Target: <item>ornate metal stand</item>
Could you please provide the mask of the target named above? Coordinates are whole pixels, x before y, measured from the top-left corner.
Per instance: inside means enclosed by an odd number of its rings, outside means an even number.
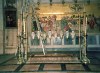
[[[16,55],[18,60],[18,64],[20,64],[26,62],[27,58],[27,49],[28,49],[27,45],[28,47],[27,42],[28,44],[27,40],[28,42],[27,37],[26,24],[27,15],[26,10],[27,9],[26,4],[26,0],[25,3],[24,2],[21,10],[20,18],[21,16],[21,21],[20,26],[22,26],[17,28],[19,29],[20,27],[20,33],[18,30],[18,45],[17,54]]]
[[[79,24],[79,38],[80,52],[80,59],[82,62],[83,63],[88,64],[86,63],[90,63],[90,61],[87,57],[87,19],[85,11],[83,14],[84,16],[83,21],[83,25]],[[79,17],[79,19],[80,19],[80,18]],[[80,23],[80,20],[79,21]]]
[[[27,42],[28,44],[27,40],[28,42],[28,37],[26,36],[29,36],[27,32],[28,27],[27,29],[25,21],[26,23],[27,19],[28,15],[31,14],[32,15],[31,18],[33,15],[36,20],[37,25],[38,29],[38,30],[41,34],[43,32],[41,31],[39,22],[38,17],[36,13],[36,10],[34,2],[30,3],[29,4],[29,0],[27,1],[25,0],[25,2],[23,6],[22,7],[22,13],[21,11],[22,15],[21,13],[22,25],[21,23],[22,28],[19,36],[19,33],[18,36],[18,47],[17,52],[16,56],[17,54],[18,63],[22,63],[26,61],[27,60],[27,56],[28,50],[27,52],[28,47],[26,46],[28,46]],[[90,62],[88,58],[87,57],[87,18],[85,14],[87,13],[83,13],[84,16],[83,21],[83,25],[81,24],[80,23],[81,20],[80,19],[81,19],[79,15],[79,46],[81,47],[79,47],[80,51],[80,59],[84,64],[85,62],[85,64]],[[41,42],[41,46],[44,56],[45,54],[45,50],[43,42],[43,38],[40,34],[40,38],[39,38]],[[27,9],[32,9],[30,10],[31,12],[30,14]],[[76,35],[74,34],[71,36],[73,37]],[[82,27],[84,28],[81,28]],[[68,36],[67,37],[68,39]]]

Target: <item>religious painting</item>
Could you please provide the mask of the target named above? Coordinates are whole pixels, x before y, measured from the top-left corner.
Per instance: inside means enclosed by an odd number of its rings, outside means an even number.
[[[16,15],[16,11],[6,10],[5,13],[6,24],[5,27],[8,28],[17,27],[17,22]]]

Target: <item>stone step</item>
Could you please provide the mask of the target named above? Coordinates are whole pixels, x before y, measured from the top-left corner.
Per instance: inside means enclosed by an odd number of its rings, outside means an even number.
[[[79,61],[78,57],[76,57],[72,56],[74,57],[68,56],[63,55],[65,56],[52,56],[48,55],[50,56],[36,56],[29,58],[30,59],[26,62],[31,63],[80,63],[80,59]]]

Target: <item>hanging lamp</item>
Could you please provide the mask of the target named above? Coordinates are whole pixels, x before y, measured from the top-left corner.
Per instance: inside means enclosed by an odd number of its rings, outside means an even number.
[[[52,7],[52,0],[50,0],[50,4]]]
[[[62,0],[62,4],[64,5],[65,4],[65,0]]]
[[[87,4],[90,4],[90,0],[87,0]]]
[[[74,0],[74,3],[77,3],[77,0]]]

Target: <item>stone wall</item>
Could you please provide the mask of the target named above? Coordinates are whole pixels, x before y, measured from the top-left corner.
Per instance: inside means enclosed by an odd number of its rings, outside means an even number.
[[[2,5],[3,7],[2,3],[3,5],[2,1],[4,0],[0,0],[0,54],[3,54],[3,52],[5,49],[5,53],[15,53],[18,45],[17,45],[17,29],[11,29],[9,30],[5,29],[5,36],[3,36],[3,24],[4,26],[3,19],[3,10]],[[53,12],[55,15],[55,13],[59,13],[57,15],[58,19],[57,17],[58,20],[62,17],[66,15],[69,15],[67,14],[64,15],[63,13],[65,13],[69,12],[70,14],[71,10],[69,7],[69,4],[65,4],[64,6],[61,4],[56,5],[58,4],[54,4],[51,6],[48,4],[40,4],[40,10],[37,10],[38,13],[40,13],[40,17],[47,16],[51,16]],[[85,5],[86,10],[87,14],[95,14],[96,16],[100,16],[100,9],[97,8],[99,7],[95,4],[96,5]],[[17,9],[18,7],[17,12],[17,16],[18,20],[21,20],[21,8],[22,4],[21,6],[23,0],[17,0]],[[21,23],[20,25],[21,21],[19,21],[18,26],[19,29],[18,30],[20,32],[21,28]],[[5,38],[5,42],[4,46],[5,44],[5,48],[4,50],[3,47],[3,42],[4,40],[3,40]],[[28,21],[30,21],[26,23],[30,24],[31,23],[30,20],[31,22],[30,18],[32,17],[29,17]],[[31,28],[31,27],[27,25],[27,27],[29,28],[28,32]],[[50,14],[42,14],[44,13],[52,13]]]

